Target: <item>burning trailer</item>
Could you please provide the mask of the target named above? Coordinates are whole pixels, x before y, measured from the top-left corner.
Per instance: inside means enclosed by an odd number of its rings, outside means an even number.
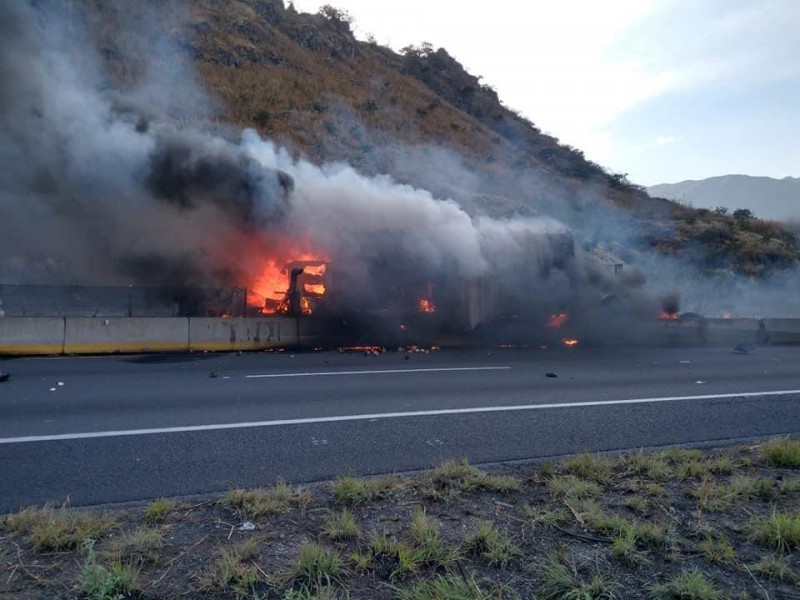
[[[541,334],[538,338],[576,339],[564,333],[580,320],[568,318],[566,311],[580,311],[575,301],[585,296],[570,283],[579,276],[581,257],[572,236],[566,232],[540,234],[537,244],[546,243],[551,250],[547,260],[508,261],[481,275],[468,277],[454,269],[430,269],[424,264],[415,264],[400,257],[389,261],[381,254],[361,257],[356,266],[336,261],[322,254],[306,253],[301,259],[289,261],[281,265],[274,259],[264,259],[262,270],[248,289],[248,313],[261,315],[285,315],[315,323],[317,327],[354,341],[383,343],[432,341],[442,336],[473,337],[494,337],[493,331],[502,332],[507,325],[524,334]],[[541,289],[550,282],[549,295],[542,296]],[[551,284],[559,281],[561,290]]]

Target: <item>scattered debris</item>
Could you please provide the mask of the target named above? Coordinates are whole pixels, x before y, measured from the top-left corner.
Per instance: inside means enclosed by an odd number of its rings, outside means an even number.
[[[433,346],[429,349],[424,348],[414,345],[404,347],[403,346],[399,347],[397,351],[400,353],[406,352],[407,353],[419,353],[428,354],[433,351],[436,351],[440,349],[438,346]]]
[[[382,353],[386,352],[385,348],[378,346],[351,346],[347,347],[341,347],[337,348],[337,352],[342,353],[353,353],[351,352],[363,353],[363,356],[378,356]]]
[[[254,531],[258,528],[257,527],[253,522],[247,521],[243,523],[238,527],[238,531]]]
[[[733,354],[747,355],[751,353],[751,352],[755,350],[755,346],[751,344],[737,344],[733,349]]]
[[[0,373],[0,383],[9,381],[10,375],[9,373]]]
[[[55,392],[57,388],[53,387],[48,390],[51,392]]]
[[[63,387],[65,385],[64,382],[60,381],[58,382],[57,383],[58,387]]]
[[[545,377],[550,378],[557,378],[558,376],[559,375],[555,372],[547,372],[545,375]]]
[[[694,384],[704,384],[707,382],[702,380],[698,380],[694,382],[696,383]]]
[[[219,376],[217,372],[218,371],[213,371],[209,373],[208,377],[211,378],[218,378]]]

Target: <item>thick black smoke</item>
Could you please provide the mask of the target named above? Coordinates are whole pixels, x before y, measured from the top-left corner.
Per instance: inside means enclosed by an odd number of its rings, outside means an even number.
[[[149,79],[126,93],[114,90],[100,66],[85,25],[90,17],[77,2],[2,0],[0,7],[0,199],[0,280],[6,283],[44,283],[218,285],[235,283],[240,269],[228,246],[243,232],[259,231],[263,236],[283,218],[291,182],[286,175],[265,169],[243,154],[237,145],[194,126],[179,126],[163,117],[158,102],[146,106],[142,101],[171,95],[172,87],[158,91]],[[173,71],[171,85],[184,90],[193,86],[192,77]]]

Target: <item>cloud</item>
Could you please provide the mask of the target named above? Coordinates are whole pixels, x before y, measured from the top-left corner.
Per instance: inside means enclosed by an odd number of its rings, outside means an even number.
[[[664,136],[659,136],[654,139],[651,143],[651,145],[657,147],[664,146],[670,144],[676,143],[676,142],[680,141],[680,138],[674,136],[666,135]]]

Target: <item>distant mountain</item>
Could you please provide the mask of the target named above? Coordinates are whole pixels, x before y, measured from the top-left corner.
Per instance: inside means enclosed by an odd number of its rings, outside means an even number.
[[[672,184],[659,184],[646,189],[651,196],[670,199],[699,208],[713,209],[722,206],[726,207],[732,212],[737,209],[749,209],[759,218],[787,221],[800,221],[800,178],[787,177],[780,179],[742,175],[727,175],[695,181],[691,180]]]

